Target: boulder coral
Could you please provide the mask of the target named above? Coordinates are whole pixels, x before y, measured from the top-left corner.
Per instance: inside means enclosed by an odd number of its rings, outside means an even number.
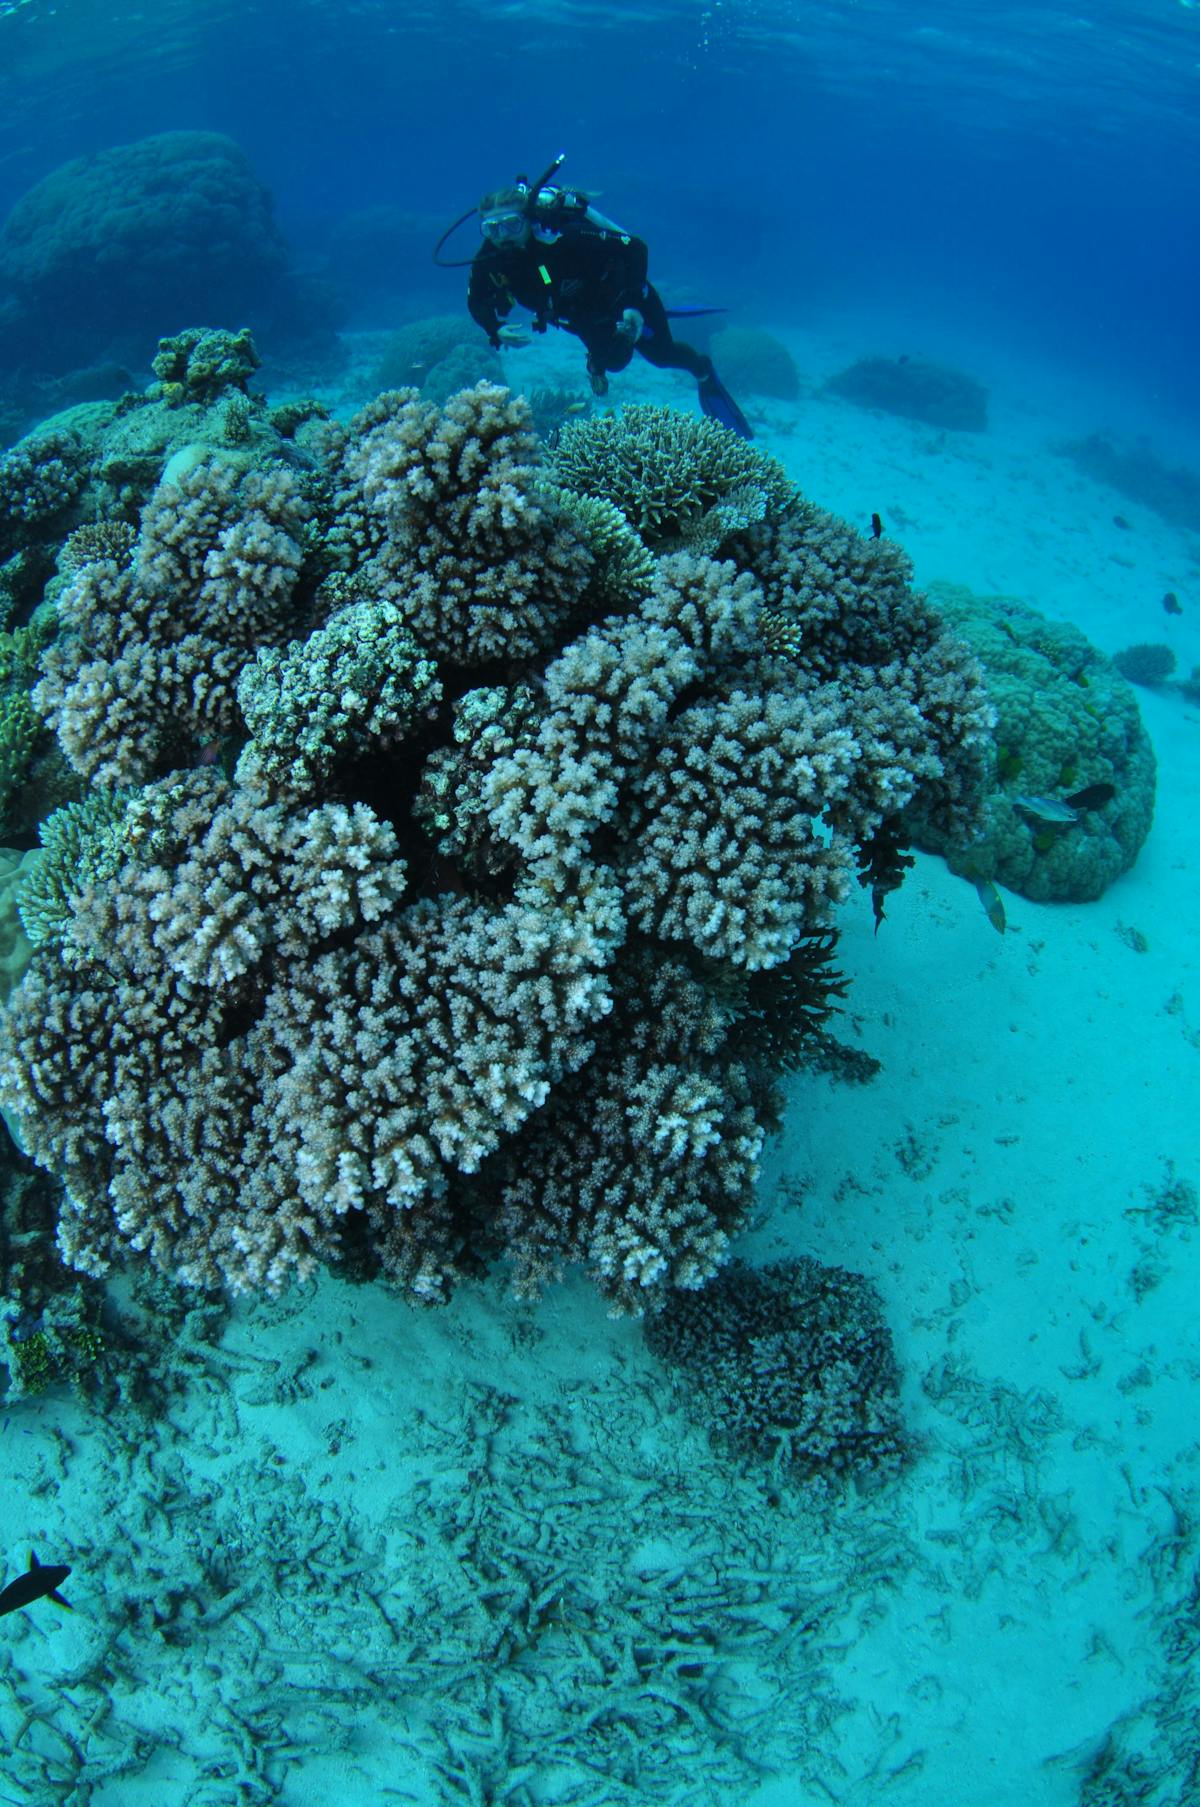
[[[190,1282],[274,1288],[326,1261],[354,1257],[424,1300],[444,1296],[461,1268],[500,1256],[524,1288],[582,1262],[615,1309],[639,1312],[714,1275],[749,1204],[772,1103],[770,1074],[747,1052],[736,1000],[818,940],[875,845],[916,801],[949,831],[967,833],[991,721],[973,659],[908,587],[906,567],[809,504],[713,425],[640,409],[604,428],[605,462],[543,476],[526,404],[485,383],[436,407],[412,391],[387,394],[326,435],[312,470],[205,462],[149,497],[128,562],[82,562],[63,593],[64,634],[46,653],[37,702],[81,773],[129,796],[43,837],[56,860],[39,944],[0,1030],[0,1103],[18,1118],[29,1154],[64,1180],[61,1250],[86,1273],[145,1259]],[[663,534],[662,482],[675,461],[674,523],[756,479],[769,505],[730,533],[720,561]],[[659,473],[640,502],[638,469]]]
[[[1134,863],[1152,825],[1156,779],[1155,756],[1132,689],[1107,658],[1072,624],[1053,622],[1014,598],[979,596],[960,586],[938,585],[933,593],[939,610],[980,657],[988,696],[996,712],[986,797],[975,832],[968,840],[929,820],[918,804],[908,822],[917,844],[945,855],[951,869],[973,880],[990,879],[1035,901],[1092,901]],[[1042,818],[1027,800],[1061,801],[1093,785],[1110,785],[1114,794],[1098,807],[1080,811],[1075,821],[1059,824]]]

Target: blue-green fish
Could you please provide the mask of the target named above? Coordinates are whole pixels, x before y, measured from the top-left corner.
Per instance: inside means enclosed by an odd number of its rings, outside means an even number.
[[[995,883],[989,879],[974,880],[977,893],[989,921],[999,934],[1004,934],[1006,927],[1006,915],[1001,895]]]

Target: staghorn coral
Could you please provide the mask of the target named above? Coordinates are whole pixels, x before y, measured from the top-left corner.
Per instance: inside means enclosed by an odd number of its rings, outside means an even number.
[[[728,537],[729,560],[645,548],[609,498],[542,489],[525,407],[484,384],[438,410],[411,393],[385,394],[346,425],[325,427],[320,471],[252,474],[211,462],[157,491],[143,515],[132,564],[83,563],[63,592],[72,637],[49,653],[40,697],[64,744],[105,783],[138,778],[115,834],[70,820],[47,932],[0,1028],[0,1101],[20,1119],[32,1156],[65,1179],[61,1248],[89,1273],[141,1256],[194,1283],[275,1287],[344,1252],[367,1257],[418,1297],[442,1297],[458,1268],[500,1251],[522,1285],[582,1260],[618,1309],[645,1310],[669,1287],[697,1287],[717,1269],[749,1201],[773,1092],[770,1060],[749,1060],[740,1021],[752,979],[816,943],[852,870],[906,802],[964,820],[986,715],[972,665],[908,588],[904,565],[864,552],[855,535],[789,493]],[[805,626],[786,652],[763,640],[764,596]],[[230,778],[205,760],[218,733],[247,738]],[[779,1007],[779,1061],[795,1042]],[[203,646],[204,683],[186,662]]]
[[[26,835],[36,815],[40,777],[45,775],[47,747],[53,745],[29,696],[36,682],[39,658],[54,635],[55,622],[53,609],[41,606],[27,624],[11,632],[0,631],[0,833]]]
[[[59,550],[57,562],[60,573],[68,577],[73,576],[88,563],[109,562],[119,567],[131,563],[136,550],[137,532],[129,523],[122,521],[87,522],[69,533]]]
[[[648,591],[653,583],[655,564],[652,554],[618,508],[612,503],[596,497],[580,495],[556,485],[542,482],[538,493],[549,505],[557,504],[568,511],[596,560],[598,585],[594,591],[597,606],[615,608]]]

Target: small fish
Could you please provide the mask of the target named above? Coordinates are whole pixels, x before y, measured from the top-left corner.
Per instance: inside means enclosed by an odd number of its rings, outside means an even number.
[[[998,933],[1004,934],[1006,927],[1006,915],[1002,898],[998,889],[993,881],[989,879],[974,880],[976,891],[989,922]]]
[[[588,411],[590,407],[590,403],[583,399],[579,399],[571,402],[566,405],[564,412],[569,415],[579,415]]]
[[[896,361],[901,365],[907,364],[910,360],[910,354],[900,354]]]
[[[31,1550],[28,1570],[0,1591],[0,1616],[27,1607],[39,1598],[48,1597],[69,1610],[71,1604],[56,1590],[72,1571],[68,1565],[40,1565],[35,1552]]]
[[[1131,525],[1127,519],[1119,514],[1114,514],[1112,518],[1113,524],[1119,528],[1126,531],[1131,531]]]
[[[1079,811],[1091,811],[1102,807],[1116,796],[1116,788],[1113,784],[1101,781],[1087,786],[1071,794],[1064,800],[1067,806]]]
[[[883,528],[882,518],[878,512],[873,512],[871,516],[871,521],[872,537],[877,540],[882,536]]]
[[[1013,806],[1024,815],[1036,822],[1064,827],[1076,823],[1079,818],[1079,810],[1067,802],[1036,796],[1017,794],[1012,797]]]
[[[1183,611],[1176,595],[1173,591],[1168,591],[1163,595],[1162,604],[1165,611],[1170,615],[1181,615]]]

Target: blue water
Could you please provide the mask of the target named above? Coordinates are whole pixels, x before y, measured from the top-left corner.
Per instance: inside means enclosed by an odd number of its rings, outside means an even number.
[[[386,203],[449,219],[491,182],[568,150],[571,179],[594,185],[649,238],[657,265],[725,301],[807,316],[870,296],[897,315],[974,320],[998,342],[1117,372],[1187,408],[1200,401],[1193,318],[1200,283],[1198,209],[1200,11],[1171,0],[1064,7],[750,4],[396,6],[309,4],[107,6],[30,0],[0,13],[0,209],[58,162],[97,147],[185,124],[228,132],[243,145],[272,191],[299,255],[346,209]]]
[[[30,1552],[72,1568],[57,1603],[0,1593],[0,1802],[27,1807],[567,1807],[1200,1807],[1200,1495],[1196,1483],[1200,982],[1195,934],[1200,578],[1200,0],[1099,0],[1089,5],[776,0],[402,4],[397,0],[0,0],[0,275],[5,215],[61,165],[168,131],[225,133],[271,196],[289,297],[253,284],[195,319],[185,297],[210,274],[201,243],[126,323],[102,309],[102,262],[46,304],[0,289],[0,629],[24,628],[69,567],[61,533],[112,512],[128,549],[153,478],[92,467],[59,513],[13,507],[6,448],[63,406],[145,389],[158,335],[251,322],[271,401],[313,395],[340,422],[369,400],[392,332],[427,315],[464,315],[466,271],[435,268],[434,242],[483,192],[551,163],[645,241],[664,297],[769,335],[799,371],[796,395],[742,394],[760,446],[815,503],[905,548],[935,599],[994,603],[1010,642],[1083,632],[1097,659],[1150,641],[1175,676],[1134,693],[1159,772],[1154,824],[1129,871],[1071,902],[1004,887],[1004,938],[985,882],[926,847],[880,923],[855,890],[837,955],[851,988],[837,1031],[876,1078],[825,1067],[794,1076],[735,1255],[756,1264],[809,1258],[867,1275],[895,1343],[906,1456],[850,1487],[736,1458],[579,1270],[514,1301],[502,1267],[473,1267],[440,1311],[400,1298],[363,1251],[278,1295],[168,1288],[128,1229],[95,1321],[111,1339],[108,1391],[88,1381],[91,1341],[67,1344],[84,1384],[17,1385],[46,1302],[28,1282],[61,1202],[5,1142],[0,1175],[0,1587],[19,1590]],[[987,431],[961,431],[831,395],[825,381],[865,357],[950,366],[989,390]],[[0,847],[0,997],[29,962],[12,901],[63,762]],[[1046,677],[1046,715],[1124,731],[1088,661]],[[505,355],[506,378],[585,391],[580,348],[557,334]],[[413,896],[477,901],[468,880],[404,822]],[[637,362],[614,377],[607,402],[659,400],[696,418],[690,381]],[[194,734],[183,762],[216,786],[246,735]],[[223,394],[197,435],[241,448],[251,406]],[[510,668],[498,655],[453,685],[537,683],[540,648]],[[224,1095],[193,1131],[206,1160],[247,1105]],[[1092,781],[1064,749],[1035,785],[1059,799]],[[65,1089],[87,1087],[85,1033],[68,1021]],[[1054,852],[1063,828],[1035,795],[1024,819]],[[1112,438],[1108,466],[1062,449],[1093,434]],[[15,640],[0,630],[0,703],[7,709]],[[386,816],[387,785],[364,763],[361,796]],[[470,218],[445,251],[466,260],[479,243]],[[115,1100],[111,1141],[137,1142]],[[0,797],[12,751],[0,720]]]

